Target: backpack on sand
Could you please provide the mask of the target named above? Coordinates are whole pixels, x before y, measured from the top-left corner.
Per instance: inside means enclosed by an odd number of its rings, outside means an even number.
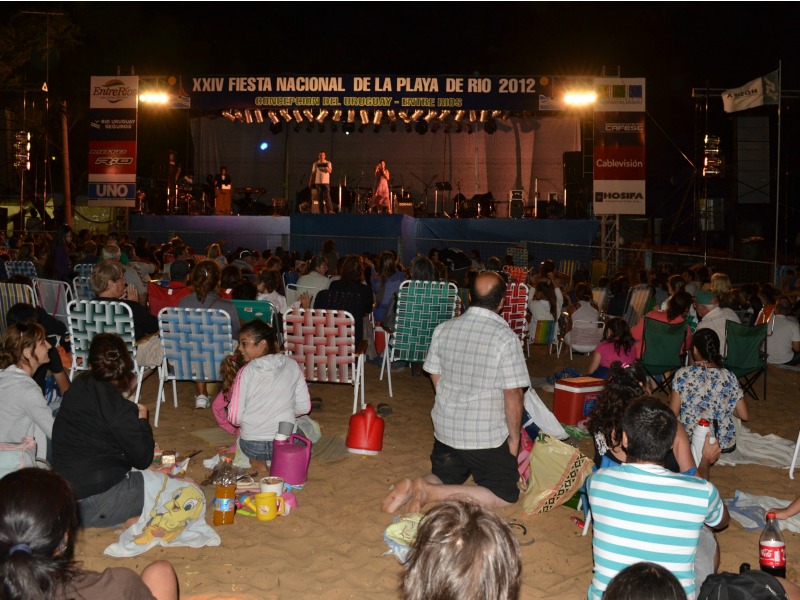
[[[788,598],[783,587],[775,577],[759,570],[748,570],[741,574],[737,574],[724,572],[710,575],[705,579],[698,593],[697,600],[784,600]]]

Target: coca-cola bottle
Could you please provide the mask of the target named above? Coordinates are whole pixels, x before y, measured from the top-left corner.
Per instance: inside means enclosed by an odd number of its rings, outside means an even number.
[[[759,542],[760,556],[759,561],[761,570],[775,576],[786,578],[786,565],[785,542],[776,517],[775,513],[771,511],[766,514],[766,524],[761,534]]]

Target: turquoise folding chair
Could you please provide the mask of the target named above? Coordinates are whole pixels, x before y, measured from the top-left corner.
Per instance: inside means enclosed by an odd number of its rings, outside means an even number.
[[[33,280],[39,276],[37,269],[32,261],[6,261],[5,266],[6,272],[9,278],[16,275],[22,275]]]
[[[454,317],[457,297],[457,286],[451,282],[407,280],[402,282],[398,290],[395,329],[388,337],[386,349],[383,354],[380,375],[381,381],[385,372],[387,376],[390,397],[393,397],[392,381],[390,363],[396,361],[421,362],[425,360],[434,330],[439,324]]]

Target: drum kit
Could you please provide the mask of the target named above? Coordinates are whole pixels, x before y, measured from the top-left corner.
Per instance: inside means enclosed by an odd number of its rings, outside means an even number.
[[[172,210],[172,214],[181,215],[201,215],[213,213],[213,201],[207,202],[207,194],[200,188],[196,188],[190,185],[182,184],[178,186],[175,205]]]

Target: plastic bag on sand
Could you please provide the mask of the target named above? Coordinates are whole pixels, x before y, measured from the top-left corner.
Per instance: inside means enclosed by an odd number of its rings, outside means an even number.
[[[558,421],[554,415],[547,407],[532,388],[529,388],[524,395],[524,408],[531,417],[530,421],[523,424],[523,428],[529,425],[531,421],[543,432],[561,440],[567,439],[569,435]]]

